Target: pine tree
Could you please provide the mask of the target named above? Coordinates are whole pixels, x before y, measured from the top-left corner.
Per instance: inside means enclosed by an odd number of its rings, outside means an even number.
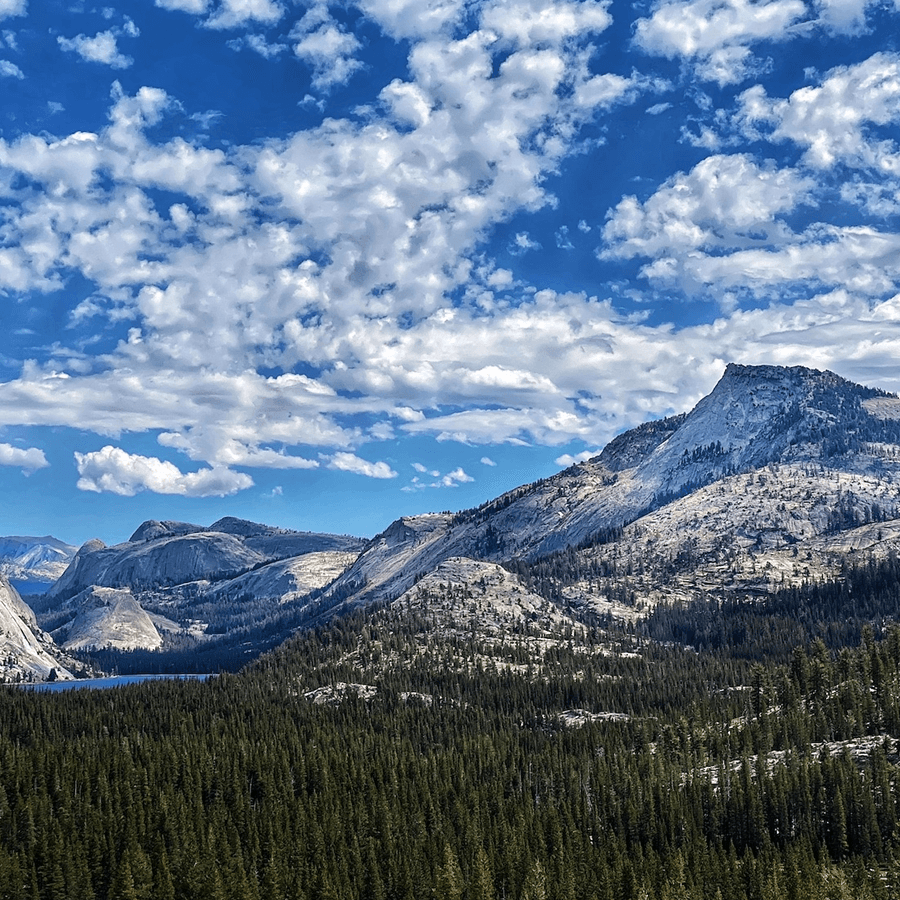
[[[442,864],[438,871],[435,889],[435,900],[461,900],[465,888],[462,873],[455,853],[449,844],[445,844]]]
[[[468,899],[473,900],[496,900],[495,888],[489,859],[483,847],[479,846],[476,856],[473,873],[470,883]]]

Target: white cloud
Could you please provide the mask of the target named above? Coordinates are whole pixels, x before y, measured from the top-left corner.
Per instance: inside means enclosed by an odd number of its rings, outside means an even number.
[[[527,232],[520,232],[515,234],[508,247],[508,251],[511,255],[518,256],[530,251],[541,249],[541,244],[533,239]]]
[[[743,92],[739,100],[738,123],[749,137],[764,136],[773,141],[791,141],[805,148],[804,162],[815,169],[828,169],[840,163],[857,168],[868,168],[900,177],[900,150],[896,141],[878,136],[876,128],[895,123],[900,115],[900,53],[877,53],[859,64],[831,69],[820,86],[802,87],[786,99],[771,99],[760,85]]]
[[[447,33],[458,21],[466,6],[465,0],[359,0],[358,6],[367,15],[379,23],[386,33],[396,40],[419,40]]]
[[[30,474],[39,469],[47,467],[49,464],[42,450],[38,448],[30,448],[24,449],[13,446],[7,443],[0,443],[0,465],[21,468],[25,474]]]
[[[696,257],[693,251],[732,248],[766,247],[785,239],[789,232],[779,218],[807,200],[814,186],[813,180],[794,169],[778,169],[772,162],[761,166],[746,154],[711,156],[701,162],[688,174],[680,173],[669,180],[643,203],[633,196],[624,198],[610,213],[604,229],[605,255],[623,257],[646,256],[657,258],[657,272],[682,273],[685,263]]]
[[[613,20],[608,10],[609,0],[534,0],[494,0],[486,4],[482,19],[482,27],[494,32],[503,40],[510,41],[520,46],[552,44],[557,45],[575,36],[589,32],[599,33],[607,29]]]
[[[57,38],[59,46],[65,51],[74,52],[86,61],[104,64],[117,69],[129,68],[133,62],[132,58],[119,52],[117,44],[117,34],[109,30],[90,37],[82,34],[70,39],[61,36]]]
[[[568,226],[563,225],[556,231],[555,236],[556,244],[559,249],[566,250],[573,250],[574,247],[569,236],[569,230]]]
[[[498,464],[489,457],[485,456],[481,458],[480,462],[484,465],[491,467],[496,467]]]
[[[181,11],[196,15],[200,15],[205,14],[209,6],[209,0],[154,0],[156,6],[165,9],[173,11]]]
[[[25,365],[18,377],[0,385],[0,423],[85,428],[114,440],[125,432],[146,432],[210,472],[234,474],[233,467],[306,468],[316,465],[377,477],[396,477],[390,464],[362,459],[366,442],[419,433],[468,442],[598,446],[622,428],[658,414],[682,409],[711,386],[728,360],[821,363],[852,376],[857,359],[875,359],[881,383],[897,378],[898,327],[883,299],[897,277],[897,235],[872,228],[799,228],[792,215],[813,196],[813,181],[800,166],[783,170],[747,155],[713,156],[646,196],[623,199],[605,226],[608,253],[641,260],[652,283],[710,288],[723,298],[750,285],[775,293],[791,279],[828,281],[817,300],[724,319],[706,328],[649,327],[622,317],[607,298],[536,290],[477,254],[494,225],[551,205],[550,177],[579,145],[579,128],[595,117],[603,86],[622,103],[655,87],[636,78],[592,82],[593,100],[586,102],[586,44],[596,32],[570,35],[557,19],[538,41],[537,6],[529,1],[504,35],[487,33],[474,6],[472,32],[455,31],[460,4],[372,0],[365,14],[413,35],[407,76],[390,84],[366,113],[249,146],[218,150],[179,138],[152,138],[179,102],[156,88],[114,93],[109,124],[95,133],[0,140],[0,183],[9,195],[1,214],[0,281],[10,293],[57,288],[76,275],[93,283],[81,323],[127,322],[128,336],[97,358],[59,346],[48,363]],[[135,458],[107,456],[82,478],[139,490]],[[587,381],[604,387],[602,401],[574,401]],[[754,122],[774,133],[781,119]],[[157,188],[180,195],[162,205]],[[174,465],[160,477],[180,485]],[[266,378],[258,371],[307,372]],[[835,284],[846,284],[846,295],[826,294]],[[538,243],[523,229],[520,248]],[[547,6],[555,17],[570,6]]]
[[[846,35],[856,35],[866,31],[866,14],[868,9],[878,4],[872,0],[817,0],[816,4],[819,14],[820,22],[829,32]]]
[[[460,484],[474,482],[475,479],[470,476],[460,467],[443,476],[441,480],[442,486],[447,487],[454,487]]]
[[[251,34],[246,36],[244,40],[248,47],[262,56],[267,59],[275,58],[288,49],[286,44],[282,43],[271,43],[267,42],[264,36]]]
[[[374,463],[361,458],[350,452],[339,452],[332,455],[328,462],[328,468],[349,472],[377,479],[388,479],[397,477],[397,473],[386,463],[382,461]]]
[[[252,23],[273,24],[282,18],[284,11],[281,5],[271,0],[220,0],[219,6],[212,13],[206,22],[206,26],[215,29],[234,29]],[[182,4],[178,8],[185,8]]]
[[[361,46],[355,36],[341,29],[333,21],[320,24],[312,30],[300,33],[294,32],[291,37],[297,39],[293,49],[296,55],[313,69],[313,86],[319,89],[327,89],[347,82],[353,74],[361,68],[362,63],[353,56]]]
[[[27,0],[0,0],[0,19],[14,16],[25,15],[27,8]]]
[[[723,309],[734,304],[736,291],[772,297],[789,285],[817,285],[821,290],[842,286],[863,296],[880,297],[900,286],[900,235],[868,225],[835,226],[816,222],[797,232],[787,225],[786,217],[802,204],[815,204],[815,181],[800,169],[778,169],[772,162],[761,167],[747,155],[710,156],[688,173],[672,177],[644,202],[626,196],[610,214],[603,233],[606,241],[601,257],[648,258],[640,273],[659,287],[676,287],[688,293],[707,291],[719,297]]]
[[[439,488],[452,488],[464,483],[474,482],[475,478],[470,477],[460,466],[448,473],[442,475],[439,470],[431,470],[419,463],[414,463],[413,467],[421,474],[429,477],[432,481],[424,481],[416,475],[410,483],[400,489],[406,492],[412,492],[424,490],[428,488],[434,489]]]
[[[98,451],[74,454],[79,477],[77,488],[84,491],[113,493],[124,496],[133,496],[141,491],[198,498],[230,495],[253,485],[253,480],[245,473],[237,473],[223,467],[209,468],[186,474],[171,463],[157,458],[130,454],[118,448],[107,445]]]
[[[574,455],[570,454],[563,454],[555,459],[555,463],[560,466],[566,468],[594,457],[599,454],[600,450],[595,449],[593,450],[586,450]]]
[[[694,61],[699,77],[722,85],[740,82],[759,65],[753,58],[749,48],[757,42],[785,40],[792,36],[791,27],[808,13],[802,0],[771,0],[767,2],[753,2],[749,0],[676,0],[660,3],[649,18],[639,19],[635,27],[635,42],[644,52]]]
[[[0,77],[11,77],[19,79],[24,79],[24,74],[20,68],[12,62],[5,60],[0,60]]]

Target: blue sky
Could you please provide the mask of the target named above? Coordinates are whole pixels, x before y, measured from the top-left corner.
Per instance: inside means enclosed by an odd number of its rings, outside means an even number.
[[[229,513],[291,528],[372,535],[403,513],[466,508],[591,454],[628,426],[688,408],[712,388],[728,362],[808,365],[891,390],[900,390],[900,7],[863,0],[637,0],[468,0],[164,0],[118,3],[0,0],[0,447],[1,533],[123,541],[144,518],[174,518],[204,524]]]

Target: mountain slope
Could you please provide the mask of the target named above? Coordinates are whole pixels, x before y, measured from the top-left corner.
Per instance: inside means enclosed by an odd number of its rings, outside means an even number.
[[[34,614],[4,576],[0,575],[0,682],[43,681],[51,677],[52,672],[56,678],[67,679],[74,677],[65,665],[64,655],[58,653],[53,641],[38,629]]]
[[[66,599],[93,585],[108,587],[128,587],[134,590],[149,590],[201,580],[218,581],[236,577],[252,569],[273,561],[328,550],[347,552],[360,549],[363,542],[358,538],[320,534],[291,532],[234,518],[225,518],[206,528],[186,523],[149,521],[142,524],[127,542],[109,547],[97,540],[89,541],[80,548],[69,567],[47,594],[47,600]]]
[[[52,636],[67,650],[78,651],[106,648],[125,650],[143,649],[154,650],[161,646],[162,639],[153,621],[136,601],[130,590],[97,587],[93,587],[72,599],[71,605],[76,612],[74,619]]]
[[[655,553],[667,562],[696,540],[718,542],[721,553],[750,533],[752,540],[782,546],[821,535],[830,529],[853,527],[873,518],[885,520],[900,516],[900,399],[847,381],[834,374],[803,368],[758,367],[729,365],[718,385],[687,414],[640,426],[616,438],[596,457],[532,485],[523,486],[477,508],[454,515],[430,515],[401,518],[375,539],[328,592],[336,607],[396,598],[446,559],[459,556],[498,561],[512,559],[533,560],[567,548],[614,543],[626,528],[631,542],[638,533],[662,531]],[[708,506],[716,496],[721,510],[693,528],[700,514],[695,505]],[[771,466],[781,467],[782,476],[748,477]]]
[[[43,623],[68,649],[113,652],[168,650],[188,652],[191,647],[221,646],[234,657],[258,651],[296,628],[306,595],[327,585],[356,558],[365,541],[350,536],[288,531],[227,516],[207,527],[182,522],[153,520],[142,523],[127,542],[109,547],[97,540],[83,544],[58,582],[34,603]]]
[[[396,601],[443,630],[488,629],[503,619],[497,609],[516,610],[510,621],[534,622],[546,614],[563,631],[585,615],[635,620],[658,605],[713,596],[726,599],[833,576],[852,547],[878,557],[900,550],[900,398],[812,369],[729,365],[716,387],[689,412],[642,425],[613,439],[599,455],[549,478],[517,488],[473,510],[402,517],[367,543],[349,537],[295,533],[228,517],[207,527],[177,522],[145,522],[129,541],[111,548],[94,541],[84,545],[45,602],[57,605],[53,628],[63,624],[60,603],[92,586],[131,589],[143,610],[177,621],[193,639],[239,646],[242,654],[278,641],[292,631],[356,608]],[[480,598],[487,619],[473,614],[470,597]],[[449,599],[436,619],[425,607]],[[500,577],[498,562],[513,574]]]

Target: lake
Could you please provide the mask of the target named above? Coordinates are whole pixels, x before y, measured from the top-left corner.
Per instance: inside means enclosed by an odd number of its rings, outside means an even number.
[[[27,684],[19,685],[30,690],[56,692],[77,689],[105,689],[156,680],[169,680],[173,679],[190,680],[205,680],[213,676],[206,674],[146,674],[140,675],[109,676],[109,677]]]

